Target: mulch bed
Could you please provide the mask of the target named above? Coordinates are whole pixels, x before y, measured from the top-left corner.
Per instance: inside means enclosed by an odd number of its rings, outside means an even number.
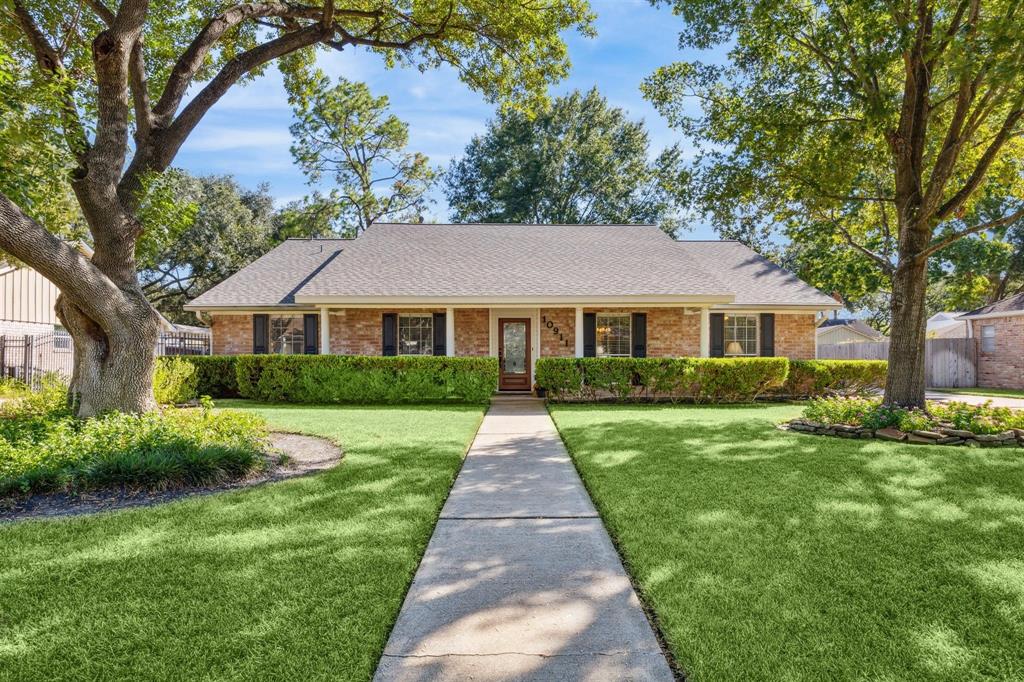
[[[274,455],[284,454],[286,461],[282,464],[279,456],[272,456],[267,468],[250,476],[207,486],[185,486],[164,490],[124,487],[100,489],[74,493],[44,493],[0,501],[0,523],[26,519],[66,517],[136,507],[148,507],[188,497],[210,494],[228,490],[244,488],[322,471],[333,467],[343,458],[343,452],[338,446],[326,439],[305,435],[275,432],[271,434],[271,442],[275,450]]]

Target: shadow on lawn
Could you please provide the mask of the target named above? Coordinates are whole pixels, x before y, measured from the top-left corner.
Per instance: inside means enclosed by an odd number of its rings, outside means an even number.
[[[472,431],[471,422],[433,439],[410,424],[384,422],[366,428],[359,444],[346,443],[346,459],[340,467],[316,476],[147,509],[53,522],[24,522],[0,529],[0,663],[1,679],[105,678],[136,679],[260,678],[267,679],[367,679],[372,673]],[[336,437],[319,409],[302,408],[307,414],[299,429]],[[291,407],[266,408],[271,422]]]
[[[559,427],[598,506],[683,668],[698,678],[834,678],[940,679],[985,676],[1016,680],[1024,675],[1024,654],[1020,644],[1024,618],[1024,460],[1016,450],[923,447],[798,435],[775,430],[771,409],[746,412],[701,408],[655,408],[646,416],[642,410],[625,408],[600,415],[555,411]]]

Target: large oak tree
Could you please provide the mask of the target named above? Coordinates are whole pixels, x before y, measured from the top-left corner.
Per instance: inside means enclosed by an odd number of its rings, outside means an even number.
[[[311,69],[314,49],[369,49],[391,64],[427,69],[446,64],[455,68],[464,82],[492,100],[537,103],[547,83],[566,74],[569,62],[559,32],[574,26],[589,32],[591,19],[586,0],[557,0],[541,3],[524,0],[325,0],[311,4],[273,0],[230,5],[208,0],[151,3],[146,0],[55,0],[0,0],[0,32],[9,55],[20,67],[35,63],[30,81],[15,89],[60,127],[71,170],[67,177],[90,233],[94,254],[90,261],[38,222],[32,210],[0,192],[0,249],[35,268],[61,288],[56,313],[76,341],[71,395],[82,417],[113,409],[137,412],[152,409],[153,348],[162,323],[142,291],[137,273],[136,245],[147,227],[137,213],[148,178],[164,171],[207,112],[231,88],[253,77],[277,59],[285,69]]]
[[[714,223],[757,233],[766,225],[783,224],[795,238],[856,254],[855,267],[872,266],[888,280],[891,294],[891,345],[885,401],[906,406],[924,406],[925,299],[929,258],[965,237],[1009,225],[1024,215],[1019,201],[1003,202],[1008,211],[994,216],[977,209],[983,197],[1021,198],[1021,137],[1024,112],[1024,12],[1016,0],[772,0],[665,0],[684,21],[681,46],[702,49],[728,45],[728,61],[682,62],[661,68],[644,85],[645,93],[700,149],[689,190]]]

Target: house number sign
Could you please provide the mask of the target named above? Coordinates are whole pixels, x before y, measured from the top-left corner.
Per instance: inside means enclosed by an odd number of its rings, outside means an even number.
[[[548,329],[553,335],[558,337],[560,343],[565,347],[569,347],[569,341],[560,330],[560,329],[554,322],[543,315],[541,317],[542,323],[546,329]]]

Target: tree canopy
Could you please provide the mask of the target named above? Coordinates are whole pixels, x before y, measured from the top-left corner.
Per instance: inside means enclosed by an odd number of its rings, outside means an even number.
[[[333,88],[325,77],[317,75],[313,84],[294,89],[295,122],[290,128],[293,138],[291,153],[311,184],[315,186],[327,177],[332,186],[326,194],[315,194],[304,202],[303,213],[327,216],[346,233],[359,234],[376,221],[415,221],[421,219],[429,200],[428,193],[438,174],[423,154],[405,151],[408,140],[408,125],[388,111],[388,97],[373,97],[366,84],[341,79]]]
[[[1016,0],[929,0],[881,4],[864,0],[824,1],[670,0],[673,11],[683,19],[680,46],[701,49],[728,45],[727,63],[692,61],[665,65],[644,82],[643,93],[695,144],[698,154],[685,190],[712,223],[754,238],[779,226],[809,254],[845,268],[848,281],[870,291],[874,277],[886,278],[891,296],[892,340],[886,401],[923,407],[925,298],[929,259],[965,237],[1002,228],[1024,216],[1021,137],[1024,112],[1024,83],[1019,76],[1024,56],[1024,17]],[[997,196],[1003,211],[993,215],[981,210],[984,200]]]
[[[578,92],[557,99],[533,118],[518,111],[502,112],[488,124],[485,134],[472,138],[464,157],[454,162],[445,177],[445,190],[454,220],[458,222],[602,223],[659,223],[667,232],[674,232],[678,225],[669,188],[676,184],[680,155],[678,148],[665,149],[653,163],[649,158],[649,136],[642,122],[630,121],[622,109],[613,107],[594,89],[585,94]]]
[[[530,110],[544,104],[547,83],[565,76],[570,65],[560,32],[575,28],[589,35],[592,18],[586,0],[557,0],[549,3],[479,0],[324,0],[313,5],[273,0],[226,5],[201,0],[155,3],[144,0],[85,0],[72,6],[47,0],[3,0],[0,25],[5,88],[15,102],[4,109],[23,117],[37,117],[62,135],[22,134],[18,123],[0,134],[17,139],[19,158],[46,165],[49,154],[66,173],[54,174],[71,188],[94,250],[90,260],[56,236],[60,221],[47,219],[32,183],[6,183],[0,191],[0,249],[36,269],[62,290],[55,311],[76,342],[70,397],[82,417],[113,409],[139,412],[151,409],[155,342],[161,323],[139,283],[136,248],[148,228],[139,211],[153,177],[165,171],[196,126],[225,93],[262,73],[274,61],[291,76],[314,69],[315,51],[365,49],[381,56],[387,65],[425,70],[447,65],[454,68],[463,82],[489,100]],[[2,163],[21,163],[6,157]]]

